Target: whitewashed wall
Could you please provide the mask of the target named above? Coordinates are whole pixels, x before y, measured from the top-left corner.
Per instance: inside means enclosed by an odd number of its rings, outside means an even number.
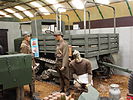
[[[119,32],[119,55],[118,59],[120,63],[118,64],[121,66],[125,68],[128,68],[133,69],[133,52],[132,54],[133,50],[133,27],[118,27],[116,31],[118,34]],[[13,52],[14,50],[14,39],[21,37],[21,35],[19,27],[20,26],[18,22],[0,22],[0,29],[8,29],[8,46],[9,52]],[[102,28],[98,29],[91,29],[91,34],[100,33],[113,33],[113,28]],[[71,31],[71,34],[79,34],[83,33],[84,30],[75,30]],[[28,30],[26,31],[30,31],[30,29],[31,28],[27,27],[23,27],[25,31],[25,28]],[[87,31],[88,33],[88,30]]]
[[[118,27],[116,30],[117,33],[119,33],[119,54],[118,59],[119,61],[119,65],[125,68],[129,68],[133,70],[133,27]],[[113,33],[114,29],[113,31],[113,28],[100,28],[98,29],[91,29],[91,34],[95,34],[99,33],[103,34],[101,33]],[[84,30],[71,30],[71,34],[79,34],[84,33]],[[122,72],[121,72],[122,74],[124,73]],[[87,32],[88,34],[88,29]]]
[[[21,25],[22,34],[26,34],[27,33],[31,34],[31,25],[23,24],[25,25]]]
[[[0,25],[0,29],[8,29],[8,34],[7,32],[8,36],[8,51],[10,52],[14,52],[14,39],[19,38],[21,35],[19,27],[19,23],[17,22],[2,22],[1,20]]]

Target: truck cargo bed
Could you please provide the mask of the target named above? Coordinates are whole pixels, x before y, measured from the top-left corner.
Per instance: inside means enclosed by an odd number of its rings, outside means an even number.
[[[64,39],[69,42],[69,45],[72,45],[74,51],[75,49],[80,51],[84,56],[84,57],[89,58],[89,57],[93,57],[106,54],[117,53],[119,49],[119,34],[79,34],[75,35],[64,35]],[[44,34],[44,35],[39,36],[39,49],[41,52],[48,53],[55,53],[56,46],[56,42],[58,41],[55,41],[54,36],[48,34]]]

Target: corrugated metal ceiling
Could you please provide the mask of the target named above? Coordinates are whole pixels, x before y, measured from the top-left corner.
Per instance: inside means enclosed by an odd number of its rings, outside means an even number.
[[[57,0],[57,2],[56,3],[52,2],[55,0],[50,0],[48,1],[53,1],[51,2],[55,4],[51,4],[46,0],[16,0],[16,2],[12,2],[0,1],[0,16],[3,17],[7,16],[16,17],[20,18],[21,20],[25,19],[30,20],[32,20],[35,15],[35,13],[39,11],[40,13],[39,9],[40,8],[44,7],[46,11],[45,12],[50,12],[55,13],[56,11],[57,6],[56,8],[55,5],[60,6],[66,7],[69,8],[75,8],[74,4],[71,2],[74,0]],[[118,2],[124,2],[128,4],[124,6],[127,6],[128,9],[125,10],[129,10],[131,17],[132,15],[132,10],[130,6],[130,3],[127,2],[129,1],[125,2],[127,0],[109,0],[110,2],[110,4]],[[46,13],[45,14],[39,13],[38,16],[38,17],[42,19],[46,17],[47,16]],[[78,18],[80,22],[82,19],[77,12],[77,10],[73,10],[73,14],[74,12],[76,16],[80,18]],[[19,10],[14,6],[20,6],[26,10],[21,11],[23,10]],[[39,7],[36,7],[31,4],[33,2],[35,2],[39,4],[38,6]],[[11,12],[4,9],[9,9],[14,11],[14,13]],[[29,11],[30,14],[31,12],[31,16],[26,13],[25,11]],[[88,7],[95,6],[92,4],[88,4]],[[81,0],[82,4],[85,0]],[[16,13],[20,15],[13,14]],[[42,6],[40,7],[39,6],[40,4]],[[92,1],[94,0],[89,0]],[[105,0],[100,0],[103,1]],[[77,5],[79,5],[78,3]],[[1,13],[2,12],[4,13]]]

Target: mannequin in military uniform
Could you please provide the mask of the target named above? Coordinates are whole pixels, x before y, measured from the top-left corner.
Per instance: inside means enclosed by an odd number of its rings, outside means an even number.
[[[31,54],[32,56],[32,67],[33,67],[36,65],[35,62],[33,54],[29,43],[31,38],[30,35],[26,35],[28,34],[24,35],[24,39],[21,44],[20,49],[21,49],[20,52],[26,54]],[[31,97],[35,91],[35,73],[33,68],[32,69],[32,83],[29,84],[30,90],[30,91]]]
[[[81,57],[79,51],[75,50],[73,53],[73,58],[75,59],[71,61],[69,65],[70,66],[71,76],[72,77],[75,79],[77,79],[81,82],[79,83],[91,84],[92,84],[92,69],[91,62],[87,59]],[[75,81],[74,83],[75,87],[80,87],[80,84],[77,82]]]
[[[68,91],[69,87],[69,66],[68,68],[69,64],[69,56],[68,52],[69,54],[69,50],[68,43],[63,39],[63,35],[62,32],[57,31],[57,32],[54,33],[54,36],[55,38],[58,42],[56,48],[56,54],[55,52],[56,60],[56,64],[57,72],[59,73],[60,79],[60,85],[61,91],[59,92],[66,92],[68,96],[69,94],[69,89]],[[66,86],[66,91],[65,89]]]

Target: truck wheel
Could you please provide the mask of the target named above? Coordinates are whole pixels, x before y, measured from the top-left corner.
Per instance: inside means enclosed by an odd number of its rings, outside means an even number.
[[[132,72],[129,78],[128,85],[128,89],[130,94],[133,94],[133,74]]]

